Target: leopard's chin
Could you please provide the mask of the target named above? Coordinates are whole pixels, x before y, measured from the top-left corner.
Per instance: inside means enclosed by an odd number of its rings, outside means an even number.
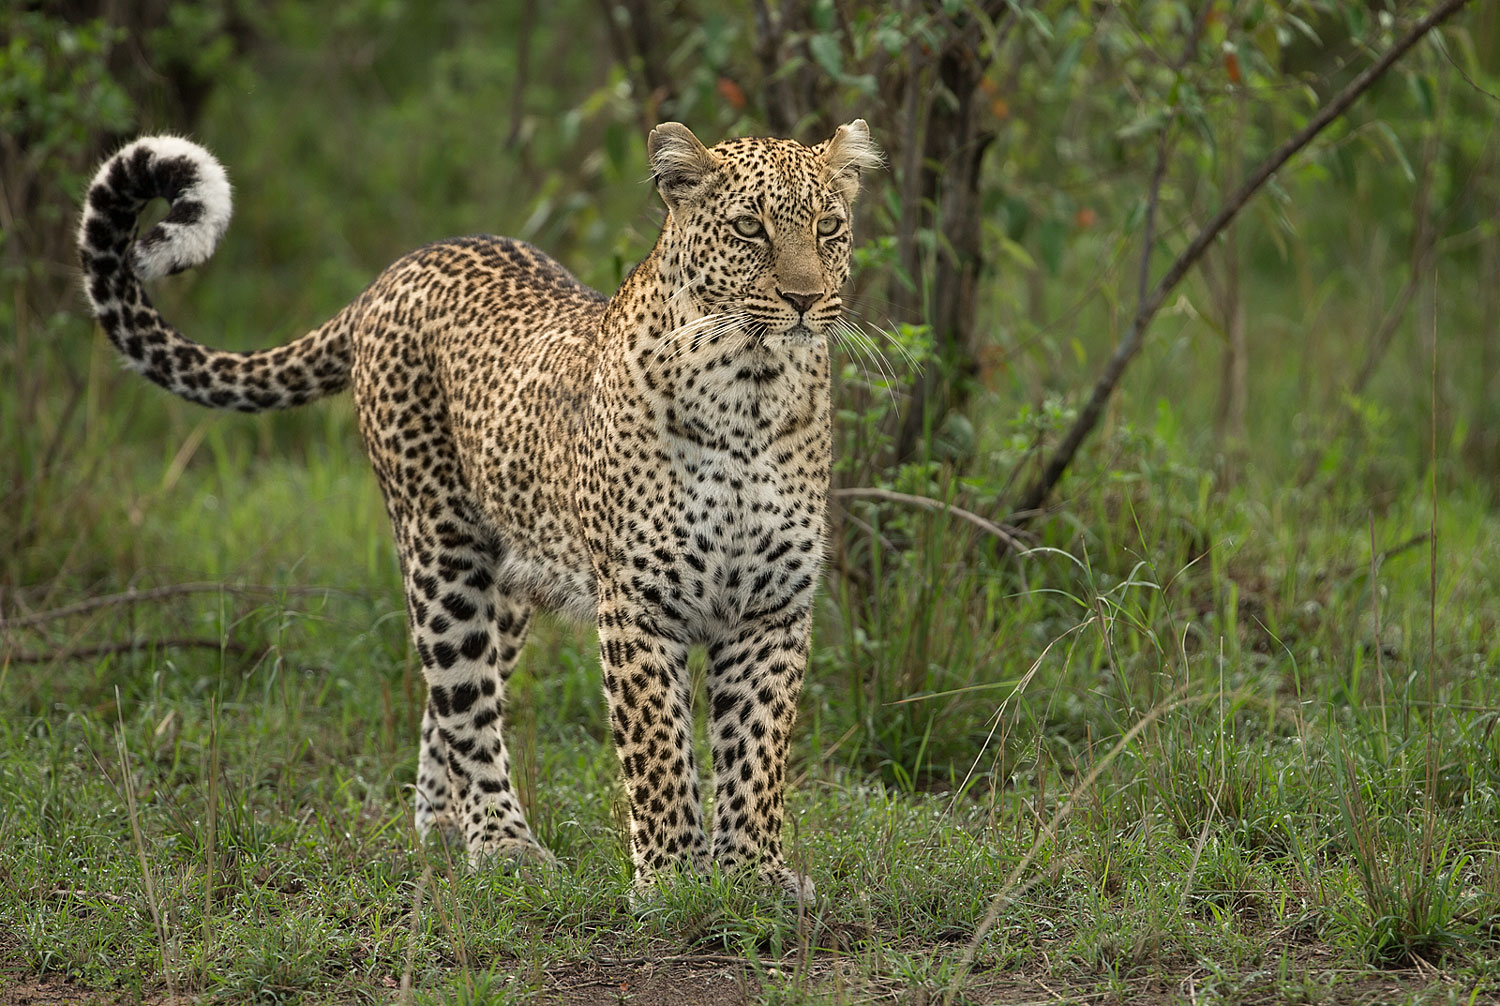
[[[778,340],[785,344],[804,346],[816,344],[824,340],[825,336],[820,332],[815,331],[800,320],[777,334]]]

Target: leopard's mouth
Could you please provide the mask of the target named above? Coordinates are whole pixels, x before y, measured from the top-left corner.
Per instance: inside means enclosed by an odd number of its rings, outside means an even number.
[[[801,320],[789,324],[764,321],[746,327],[751,337],[748,345],[764,350],[773,350],[778,347],[811,345],[822,340],[824,335]]]

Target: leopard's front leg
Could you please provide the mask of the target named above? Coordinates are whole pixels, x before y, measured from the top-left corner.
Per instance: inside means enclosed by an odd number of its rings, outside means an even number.
[[[630,841],[638,891],[649,890],[657,873],[677,863],[699,870],[706,867],[708,857],[692,743],[691,697],[686,645],[680,629],[661,611],[661,605],[616,594],[604,594],[598,606],[598,627],[610,726],[630,806]]]
[[[710,646],[708,683],[715,776],[713,857],[726,869],[754,865],[761,877],[802,901],[813,897],[813,882],[785,866],[781,840],[787,754],[809,652],[810,608],[749,617]]]

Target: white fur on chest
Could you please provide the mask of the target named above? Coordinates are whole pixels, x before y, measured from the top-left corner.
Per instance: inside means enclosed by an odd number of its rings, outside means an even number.
[[[785,553],[786,523],[796,495],[765,451],[748,460],[733,453],[678,440],[672,451],[672,462],[682,502],[682,518],[687,534],[680,544],[686,554],[680,564],[694,570],[693,582],[701,582],[704,589],[684,594],[701,626],[710,631],[736,624],[747,611],[754,608],[757,589],[763,589],[762,576],[768,565],[767,557]]]

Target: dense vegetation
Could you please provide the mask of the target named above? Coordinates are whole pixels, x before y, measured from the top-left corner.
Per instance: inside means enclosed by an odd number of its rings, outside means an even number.
[[[648,2],[469,4],[148,1],[100,21],[82,4],[6,7],[0,21],[0,774],[0,999],[78,988],[152,1002],[181,993],[221,1002],[374,999],[403,984],[436,1001],[695,1001],[702,995],[805,1001],[1045,998],[1479,1001],[1500,996],[1500,342],[1499,6],[1476,3],[1422,41],[1263,189],[1168,296],[1081,452],[1035,508],[1020,506],[1136,319],[1141,297],[1262,159],[1434,5],[1424,0],[1246,0],[920,4]],[[225,349],[274,345],[323,321],[404,250],[447,235],[487,230],[527,238],[609,290],[652,241],[662,210],[645,177],[645,128],[676,117],[705,138],[774,130],[811,141],[862,114],[890,156],[863,196],[853,305],[871,340],[840,347],[836,529],[796,746],[793,847],[825,897],[807,913],[707,879],[633,912],[591,634],[554,622],[534,633],[513,697],[520,782],[539,835],[563,860],[553,874],[472,877],[411,835],[408,808],[423,683],[406,641],[394,552],[347,401],[253,418],[207,413],[122,373],[73,290],[72,216],[88,173],[110,145],[142,131],[187,132],[221,156],[237,186],[237,216],[213,262],[152,290],[186,334]]]

